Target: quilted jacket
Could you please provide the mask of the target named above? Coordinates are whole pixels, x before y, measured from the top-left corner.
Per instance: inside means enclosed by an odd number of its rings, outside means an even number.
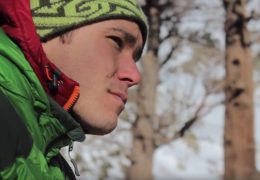
[[[83,130],[77,122],[68,112],[79,95],[79,85],[64,74],[53,64],[47,58],[42,48],[41,43],[36,33],[30,13],[30,5],[29,0],[13,0],[3,1],[0,1],[0,141],[1,145],[0,158],[0,179],[38,179],[75,179],[74,174],[64,159],[59,153],[61,147],[69,145],[71,150],[73,141],[83,141],[85,137]],[[61,85],[57,86],[58,81],[62,81]]]

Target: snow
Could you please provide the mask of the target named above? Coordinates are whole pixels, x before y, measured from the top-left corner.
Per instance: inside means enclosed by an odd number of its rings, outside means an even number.
[[[258,105],[255,109],[255,134],[256,150],[256,167],[259,172],[260,170],[260,132],[259,134],[260,130],[260,108]]]
[[[159,149],[155,154],[155,162],[156,166],[153,169],[155,179],[188,179],[186,180],[193,179],[221,179],[222,171],[222,164],[216,159],[221,159],[221,148],[217,145],[207,142],[200,141],[201,150],[197,152],[189,148],[186,143],[181,140],[175,142],[170,146],[166,146]],[[175,156],[171,155],[175,153]]]
[[[168,145],[163,146],[157,149],[154,156],[154,163],[153,172],[156,180],[166,179],[191,180],[189,179],[208,180],[221,180],[224,172],[224,154],[223,143],[224,111],[224,106],[220,106],[215,109],[192,128],[192,131],[195,135],[197,139],[198,147],[196,151],[188,145],[185,141],[185,139],[179,139],[175,141]],[[255,124],[256,158],[256,166],[258,171],[260,171],[260,113],[259,106],[256,106],[255,111]]]
[[[223,107],[217,108],[204,118],[203,121],[196,125],[192,130],[197,138],[197,142],[198,148],[193,148],[188,145],[185,141],[185,139],[179,139],[173,142],[169,145],[158,148],[154,156],[154,165],[153,170],[155,179],[181,179],[185,180],[194,179],[205,179],[209,180],[212,179],[217,180],[222,178],[223,172],[223,149],[222,145],[223,133]]]

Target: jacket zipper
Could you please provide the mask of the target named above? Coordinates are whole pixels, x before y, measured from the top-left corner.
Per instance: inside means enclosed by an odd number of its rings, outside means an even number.
[[[68,150],[68,155],[71,162],[74,168],[74,172],[76,176],[80,176],[80,175],[76,161],[71,157],[70,153],[73,149],[73,142],[71,139]],[[61,136],[60,136],[54,140],[50,143],[48,145],[46,148],[45,152],[45,156],[47,156],[48,151],[59,141],[63,138],[64,138],[65,135]]]
[[[80,176],[80,174],[78,168],[78,167],[75,160],[71,157],[70,153],[73,149],[73,141],[71,141],[69,145],[68,151],[68,155],[72,164],[74,168],[74,171],[76,176]]]
[[[80,92],[80,88],[79,86],[75,86],[71,95],[68,100],[64,105],[63,108],[67,111],[69,110],[76,101],[78,99]]]

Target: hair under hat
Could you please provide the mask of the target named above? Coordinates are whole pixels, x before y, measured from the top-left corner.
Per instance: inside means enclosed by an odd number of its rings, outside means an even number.
[[[30,0],[31,4],[31,11],[34,23],[36,27],[37,32],[41,40],[45,41],[75,28],[92,23],[109,19],[124,19],[136,22],[139,26],[145,43],[147,35],[148,28],[147,23],[145,16],[135,0]]]

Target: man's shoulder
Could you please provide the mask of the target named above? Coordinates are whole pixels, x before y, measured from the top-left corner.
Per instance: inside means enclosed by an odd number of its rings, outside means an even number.
[[[19,47],[6,35],[4,31],[0,28],[0,88],[1,88],[9,92],[26,99],[30,98],[32,94],[32,92],[31,92],[33,88],[37,90],[37,91],[41,91],[41,94],[43,94],[43,89],[42,89],[39,81],[35,73],[26,59],[23,53]]]
[[[6,57],[2,55],[0,50],[0,89],[2,89],[9,92],[10,93],[18,96],[22,98],[28,98],[29,95],[30,97],[30,92],[28,92],[28,87],[26,87],[30,85],[24,76],[22,71]]]
[[[19,46],[14,42],[13,41],[5,32],[1,27],[0,30],[0,55],[8,59],[14,63],[18,66],[25,66],[22,68],[29,67],[29,63],[25,60],[26,61],[23,61],[25,58],[23,53]],[[19,59],[19,61],[16,60]]]

